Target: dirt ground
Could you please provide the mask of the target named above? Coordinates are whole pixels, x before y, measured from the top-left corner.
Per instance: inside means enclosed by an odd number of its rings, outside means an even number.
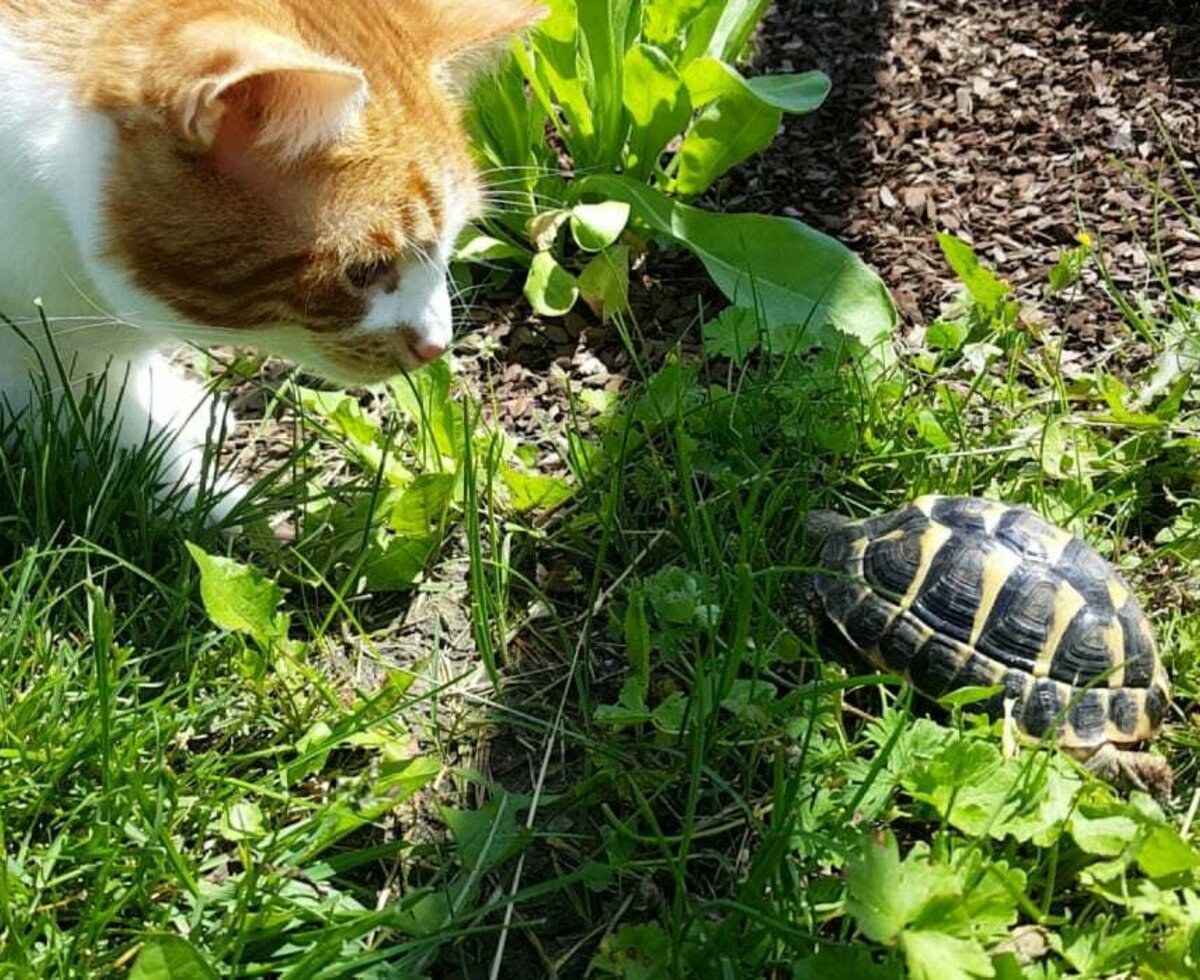
[[[1195,109],[1200,79],[1200,20],[1193,0],[1007,0],[779,0],[762,26],[752,72],[822,70],[834,81],[828,103],[809,117],[788,120],[775,146],[725,178],[705,203],[729,210],[750,210],[799,218],[849,244],[883,277],[901,308],[903,339],[918,333],[959,289],[935,242],[939,229],[964,237],[1007,279],[1051,332],[1060,331],[1079,357],[1137,358],[1137,347],[1100,289],[1087,289],[1062,308],[1041,298],[1048,271],[1082,231],[1104,246],[1115,282],[1125,290],[1153,289],[1152,255],[1166,256],[1176,287],[1190,288],[1200,273],[1200,238],[1181,215],[1164,205],[1158,186],[1177,194],[1184,189],[1173,153],[1192,176],[1200,131]],[[544,442],[548,454],[565,410],[567,385],[618,390],[638,371],[620,337],[584,312],[543,323],[518,304],[471,310],[477,329],[465,346],[487,351],[470,363],[498,421],[525,438]],[[679,339],[689,348],[702,321],[720,301],[698,265],[684,258],[656,261],[634,285],[635,343],[643,363],[652,364]]]
[[[1103,241],[1119,284],[1136,289],[1149,271],[1143,237],[1153,233],[1154,194],[1138,178],[1154,183],[1159,167],[1170,162],[1169,140],[1183,159],[1192,160],[1197,143],[1196,86],[1200,84],[1200,20],[1194,3],[1063,0],[793,0],[779,4],[764,29],[760,61],[764,70],[824,69],[834,81],[833,94],[821,112],[792,124],[770,152],[751,165],[725,203],[795,216],[841,238],[876,268],[893,291],[909,327],[934,317],[952,284],[933,238],[934,229],[949,231],[973,243],[1028,298],[1034,297],[1059,247],[1071,245],[1082,230]],[[1177,277],[1194,277],[1200,270],[1200,242],[1177,214],[1165,220],[1160,245]],[[1112,307],[1098,293],[1074,308],[1068,330],[1082,340],[1115,338]],[[1167,187],[1179,187],[1178,173],[1167,175]]]

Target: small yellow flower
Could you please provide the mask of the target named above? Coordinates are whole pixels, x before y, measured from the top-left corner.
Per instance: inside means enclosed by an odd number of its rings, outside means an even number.
[[[1086,232],[1081,232],[1077,234],[1076,239],[1080,245],[1086,248],[1090,248],[1092,246],[1093,242],[1091,235]]]

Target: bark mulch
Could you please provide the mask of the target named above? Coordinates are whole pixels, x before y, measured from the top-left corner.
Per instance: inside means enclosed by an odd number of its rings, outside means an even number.
[[[779,0],[763,24],[752,72],[825,70],[834,88],[825,106],[809,117],[788,120],[774,146],[730,175],[710,195],[705,206],[794,216],[843,240],[883,276],[901,311],[903,336],[915,336],[959,289],[938,248],[934,232],[945,229],[970,242],[1018,291],[1051,331],[1061,331],[1078,360],[1099,356],[1136,364],[1144,353],[1122,326],[1112,303],[1098,287],[1086,289],[1068,304],[1039,304],[1047,271],[1083,231],[1103,244],[1116,283],[1125,290],[1155,289],[1150,258],[1160,251],[1178,288],[1190,288],[1200,273],[1200,240],[1152,189],[1156,183],[1177,194],[1182,186],[1171,148],[1191,169],[1200,139],[1200,10],[1194,0],[1004,0]],[[584,311],[555,322],[540,322],[519,302],[506,309],[476,310],[477,333],[495,353],[470,366],[501,425],[549,447],[563,423],[567,387],[619,390],[636,370],[620,337]],[[696,262],[658,257],[633,287],[639,357],[650,365],[680,336],[693,343],[702,309],[720,302]]]
[[[1200,91],[1200,12],[1195,3],[1078,0],[783,0],[768,18],[762,36],[758,67],[769,71],[823,69],[835,83],[831,98],[819,112],[790,124],[772,149],[751,164],[727,195],[726,205],[792,215],[836,236],[858,251],[890,285],[909,327],[934,318],[953,283],[935,242],[934,230],[947,230],[967,240],[1026,296],[1032,296],[1062,247],[1071,245],[1080,230],[1101,237],[1119,284],[1132,289],[1146,282],[1156,197],[1134,174],[1153,182],[1162,167],[1165,186],[1179,190],[1164,131],[1183,160],[1192,161],[1197,144],[1196,106]],[[1181,286],[1200,272],[1200,243],[1177,214],[1163,214],[1160,247]],[[1078,340],[1115,337],[1114,310],[1097,289],[1074,305],[1066,329]]]

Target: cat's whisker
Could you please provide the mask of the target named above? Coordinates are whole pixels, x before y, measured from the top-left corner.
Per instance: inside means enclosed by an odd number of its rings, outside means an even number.
[[[481,171],[481,175],[486,181],[494,174],[516,173],[531,174],[541,176],[560,176],[567,179],[572,179],[593,174],[610,172],[610,168],[599,164],[584,167],[578,166],[571,167],[536,165],[516,165],[488,168]]]
[[[485,198],[485,204],[488,210],[492,212],[502,210],[512,213],[523,213],[534,214],[552,208],[560,208],[564,206],[563,200],[543,197],[536,199],[525,197],[512,196],[514,197],[493,197]]]
[[[508,209],[525,212],[532,213],[554,207],[565,207],[565,200],[544,195],[534,197],[527,195],[485,195],[484,201],[489,210],[494,210],[497,205],[517,206]]]
[[[511,184],[493,185],[484,188],[482,193],[485,198],[501,196],[517,196],[531,198],[545,198],[549,196],[544,189],[524,186],[515,186]]]
[[[484,180],[490,180],[493,176],[501,174],[512,174],[557,175],[565,173],[561,168],[534,164],[524,165],[516,164],[486,168],[479,173]]]

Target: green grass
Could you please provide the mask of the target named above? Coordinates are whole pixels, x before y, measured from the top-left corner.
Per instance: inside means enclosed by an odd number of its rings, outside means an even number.
[[[612,407],[576,393],[559,447],[575,487],[537,471],[528,449],[481,419],[486,398],[446,364],[362,400],[285,383],[270,403],[295,432],[294,453],[252,493],[233,535],[149,494],[161,447],[117,454],[103,414],[82,403],[59,420],[4,430],[0,486],[0,976],[164,978],[167,964],[196,976],[293,977],[499,976],[744,977],[1193,977],[1200,902],[1196,738],[1186,718],[1200,677],[1200,613],[1191,579],[1200,533],[1196,462],[1200,409],[1189,375],[1195,306],[1174,292],[1120,299],[1148,346],[1146,365],[1116,377],[1102,361],[1075,369],[999,281],[948,240],[946,254],[969,288],[962,310],[927,329],[923,345],[884,365],[852,344],[801,351],[741,313],[696,326],[707,356],[640,366],[642,378]],[[1121,797],[1055,751],[1032,748],[1006,761],[1001,728],[973,714],[970,702],[929,706],[903,684],[814,650],[796,603],[805,515],[813,506],[875,514],[927,491],[986,494],[1028,504],[1086,537],[1126,571],[1149,606],[1183,707],[1162,743],[1179,777],[1176,808]],[[1093,288],[1091,248],[1068,252],[1052,278],[1058,303]],[[295,537],[283,544],[266,529],[271,514],[285,512]],[[448,611],[430,628],[418,614],[429,605]]]

